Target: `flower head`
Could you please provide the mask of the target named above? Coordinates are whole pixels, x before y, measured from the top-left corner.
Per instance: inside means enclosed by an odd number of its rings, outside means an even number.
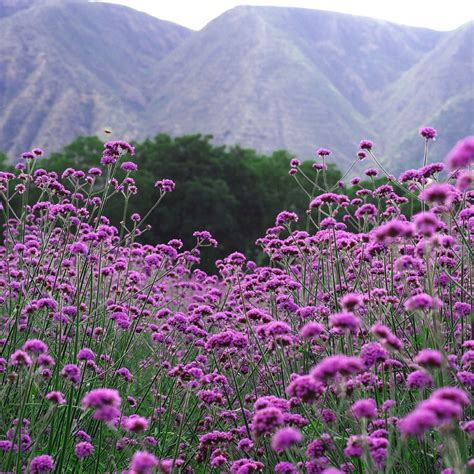
[[[376,403],[374,399],[362,399],[358,400],[352,405],[351,410],[354,417],[358,419],[363,418],[375,418],[377,415],[377,410]]]
[[[469,136],[457,142],[456,144],[446,157],[446,161],[450,169],[453,170],[467,167],[469,164],[474,162],[474,136]]]
[[[65,397],[63,393],[59,391],[51,391],[46,395],[46,399],[52,403],[58,405],[62,405],[66,403],[66,401]]]
[[[273,450],[277,452],[281,452],[287,449],[293,445],[299,443],[303,440],[303,437],[299,431],[293,428],[289,427],[285,427],[276,432],[272,439],[271,446]]]
[[[170,192],[174,190],[176,185],[174,181],[170,179],[163,179],[155,182],[155,187],[159,189],[160,189],[161,192]]]
[[[325,156],[329,156],[331,154],[331,150],[330,150],[326,148],[319,148],[317,151],[317,155],[322,157]]]
[[[137,451],[132,457],[130,464],[131,471],[135,474],[151,474],[158,465],[159,463],[158,459],[152,454],[145,451]]]
[[[94,451],[94,447],[91,443],[86,441],[78,442],[75,446],[75,452],[76,456],[80,459],[82,459],[91,455]]]
[[[55,469],[55,465],[53,457],[46,455],[41,455],[32,459],[29,466],[29,472],[32,474],[46,474],[53,471]]]
[[[369,140],[367,140],[363,139],[365,140],[361,140],[359,144],[359,148],[362,150],[366,150],[370,151],[373,147],[373,142]]]
[[[129,161],[125,162],[123,162],[120,167],[121,167],[122,170],[130,172],[131,171],[135,171],[138,169],[138,165],[136,163]]]
[[[434,128],[430,127],[423,127],[419,129],[419,131],[420,135],[427,140],[434,140],[437,135],[437,131]]]

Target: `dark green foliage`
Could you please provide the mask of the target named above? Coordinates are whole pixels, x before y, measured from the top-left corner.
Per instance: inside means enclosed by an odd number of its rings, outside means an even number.
[[[65,146],[61,152],[52,153],[50,157],[41,164],[48,169],[54,170],[59,173],[62,173],[66,168],[70,167],[86,171],[91,167],[98,166],[99,162],[98,162],[103,150],[103,142],[96,137],[78,137],[76,140]]]
[[[6,171],[6,168],[9,168],[8,163],[8,158],[6,154],[2,152],[0,152],[0,168],[2,171]]]

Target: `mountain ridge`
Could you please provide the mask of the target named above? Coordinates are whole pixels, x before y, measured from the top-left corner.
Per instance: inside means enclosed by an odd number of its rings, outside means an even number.
[[[148,80],[157,62],[180,42],[190,30],[117,5],[73,1],[65,4],[51,3],[42,4],[2,19],[0,25],[0,144],[11,154],[18,154],[22,148],[34,145],[57,149],[80,134],[96,133],[107,125],[132,139],[141,130],[139,113],[147,102],[140,84]],[[125,64],[134,72],[132,76],[125,68]]]
[[[142,139],[160,132],[179,134],[198,132],[214,134],[216,143],[239,144],[266,153],[283,147],[303,158],[310,158],[319,145],[333,149],[336,160],[342,169],[352,162],[359,138],[373,138],[383,159],[399,170],[409,159],[396,152],[394,141],[413,144],[417,127],[429,119],[449,128],[447,135],[440,129],[441,152],[458,138],[450,125],[456,119],[461,131],[474,127],[474,119],[469,109],[472,85],[470,78],[472,29],[468,24],[451,32],[440,32],[424,28],[408,27],[377,19],[323,11],[296,8],[240,6],[227,11],[196,32],[119,5],[72,0],[58,4],[57,0],[24,0],[34,6],[3,17],[1,13],[12,0],[0,0],[0,148],[15,156],[32,146],[41,146],[53,151],[80,134],[99,134],[104,127],[111,127],[117,135],[126,139]],[[459,70],[457,86],[449,86],[448,70]],[[436,71],[435,77],[422,81],[426,68]]]

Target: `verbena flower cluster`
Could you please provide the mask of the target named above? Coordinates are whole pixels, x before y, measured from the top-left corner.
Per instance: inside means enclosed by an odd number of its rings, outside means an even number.
[[[474,470],[471,393],[474,388],[474,355],[473,268],[474,214],[471,167],[474,161],[474,136],[460,141],[442,163],[427,164],[427,142],[438,134],[428,126],[419,131],[426,142],[423,166],[403,173],[398,179],[388,174],[374,152],[375,144],[362,139],[354,160],[372,159],[375,167],[367,169],[368,186],[354,177],[355,199],[345,195],[343,183],[327,188],[325,161],[313,165],[316,177],[303,176],[297,159],[290,163],[290,176],[314,183],[306,217],[284,210],[257,243],[262,249],[261,265],[236,252],[217,262],[218,275],[208,275],[199,269],[201,247],[218,245],[208,231],[195,231],[196,247],[186,250],[178,238],[155,246],[139,243],[148,217],[125,212],[120,228],[113,227],[102,211],[109,200],[128,199],[138,192],[132,175],[138,168],[132,146],[122,141],[107,143],[98,165],[86,172],[69,168],[61,175],[41,169],[41,149],[25,153],[16,173],[0,172],[0,192],[3,220],[0,268],[0,362],[2,410],[0,414],[0,468],[1,472],[58,473],[87,472],[160,473],[345,473],[388,472],[459,473]],[[157,180],[160,197],[150,213],[176,185],[170,179]],[[386,174],[387,184],[375,186],[374,176]],[[332,151],[321,147],[316,156],[327,160]],[[413,215],[404,211],[409,203],[421,210]],[[33,189],[41,196],[32,203],[28,198]],[[296,228],[307,218],[307,229]],[[20,213],[12,204],[21,200]],[[115,178],[119,169],[126,178]]]

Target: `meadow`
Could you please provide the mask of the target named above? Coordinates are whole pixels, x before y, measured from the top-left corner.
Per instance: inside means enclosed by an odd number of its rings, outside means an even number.
[[[474,386],[473,242],[474,238],[473,172],[474,136],[461,139],[441,163],[429,163],[429,150],[437,134],[434,128],[420,129],[420,166],[393,178],[383,166],[371,141],[365,140],[354,146],[354,160],[367,162],[364,180],[352,178],[350,191],[327,179],[331,150],[320,148],[311,166],[292,158],[287,179],[302,191],[308,206],[299,215],[291,209],[276,214],[274,224],[258,237],[259,263],[236,251],[216,261],[216,275],[199,269],[201,252],[220,245],[209,231],[196,229],[191,247],[177,238],[161,243],[144,243],[140,238],[148,229],[148,219],[181,184],[165,177],[155,177],[156,198],[145,213],[130,212],[127,206],[132,195],[149,202],[149,194],[140,195],[134,176],[140,166],[133,147],[125,141],[107,142],[95,165],[87,170],[67,168],[61,173],[42,168],[43,150],[24,153],[15,170],[0,172],[0,203],[4,220],[0,250],[0,401],[0,471],[7,473],[261,473],[432,473],[453,474],[474,472],[471,393]],[[123,203],[123,220],[115,227],[103,212],[111,202]],[[376,176],[386,176],[386,184],[376,185]]]

